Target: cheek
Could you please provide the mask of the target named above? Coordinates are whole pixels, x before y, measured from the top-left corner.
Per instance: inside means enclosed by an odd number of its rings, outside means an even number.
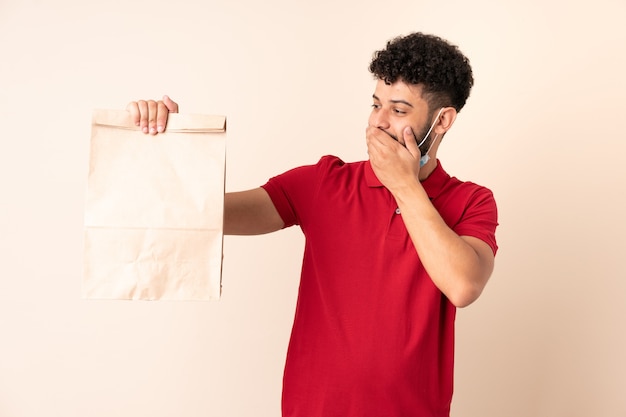
[[[409,121],[407,120],[401,128],[403,132],[403,128],[407,127],[407,126],[411,128],[413,139],[417,141],[418,143],[421,139],[420,137],[420,133],[422,130],[421,123],[418,122],[420,121],[413,120]]]

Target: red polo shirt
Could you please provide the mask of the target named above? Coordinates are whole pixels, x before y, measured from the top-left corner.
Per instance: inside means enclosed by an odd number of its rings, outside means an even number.
[[[306,238],[300,286],[294,322],[284,370],[282,411],[286,417],[448,417],[453,387],[454,333],[455,308],[433,283],[421,264],[392,195],[378,180],[368,162],[345,163],[336,157],[326,156],[315,165],[296,168],[271,179],[262,187],[268,192],[286,227],[299,224]],[[497,224],[496,206],[491,192],[486,188],[450,177],[439,165],[422,184],[443,219],[457,234],[473,236],[487,242],[496,253],[495,229]]]

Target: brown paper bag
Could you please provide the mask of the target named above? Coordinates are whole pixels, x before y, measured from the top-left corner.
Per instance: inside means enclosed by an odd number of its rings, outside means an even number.
[[[221,291],[226,121],[224,116],[169,114],[166,132],[155,136],[143,134],[131,121],[128,112],[121,110],[95,110],[93,114],[85,221],[83,297],[88,298],[107,299],[178,300],[200,300],[219,299]]]

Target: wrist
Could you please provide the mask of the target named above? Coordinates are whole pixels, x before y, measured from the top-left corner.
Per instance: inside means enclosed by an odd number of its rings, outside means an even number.
[[[428,201],[428,196],[422,185],[420,181],[416,178],[414,181],[408,182],[389,190],[394,197],[398,205],[402,205],[407,204],[412,205],[416,204],[417,201],[424,200]]]

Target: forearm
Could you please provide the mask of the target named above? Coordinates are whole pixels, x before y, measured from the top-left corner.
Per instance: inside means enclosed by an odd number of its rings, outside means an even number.
[[[487,245],[475,238],[461,237],[448,227],[436,209],[432,204],[422,186],[417,182],[402,189],[394,191],[394,195],[406,227],[421,261],[434,283],[457,308],[467,306],[477,299],[486,284],[493,269],[493,255]]]

